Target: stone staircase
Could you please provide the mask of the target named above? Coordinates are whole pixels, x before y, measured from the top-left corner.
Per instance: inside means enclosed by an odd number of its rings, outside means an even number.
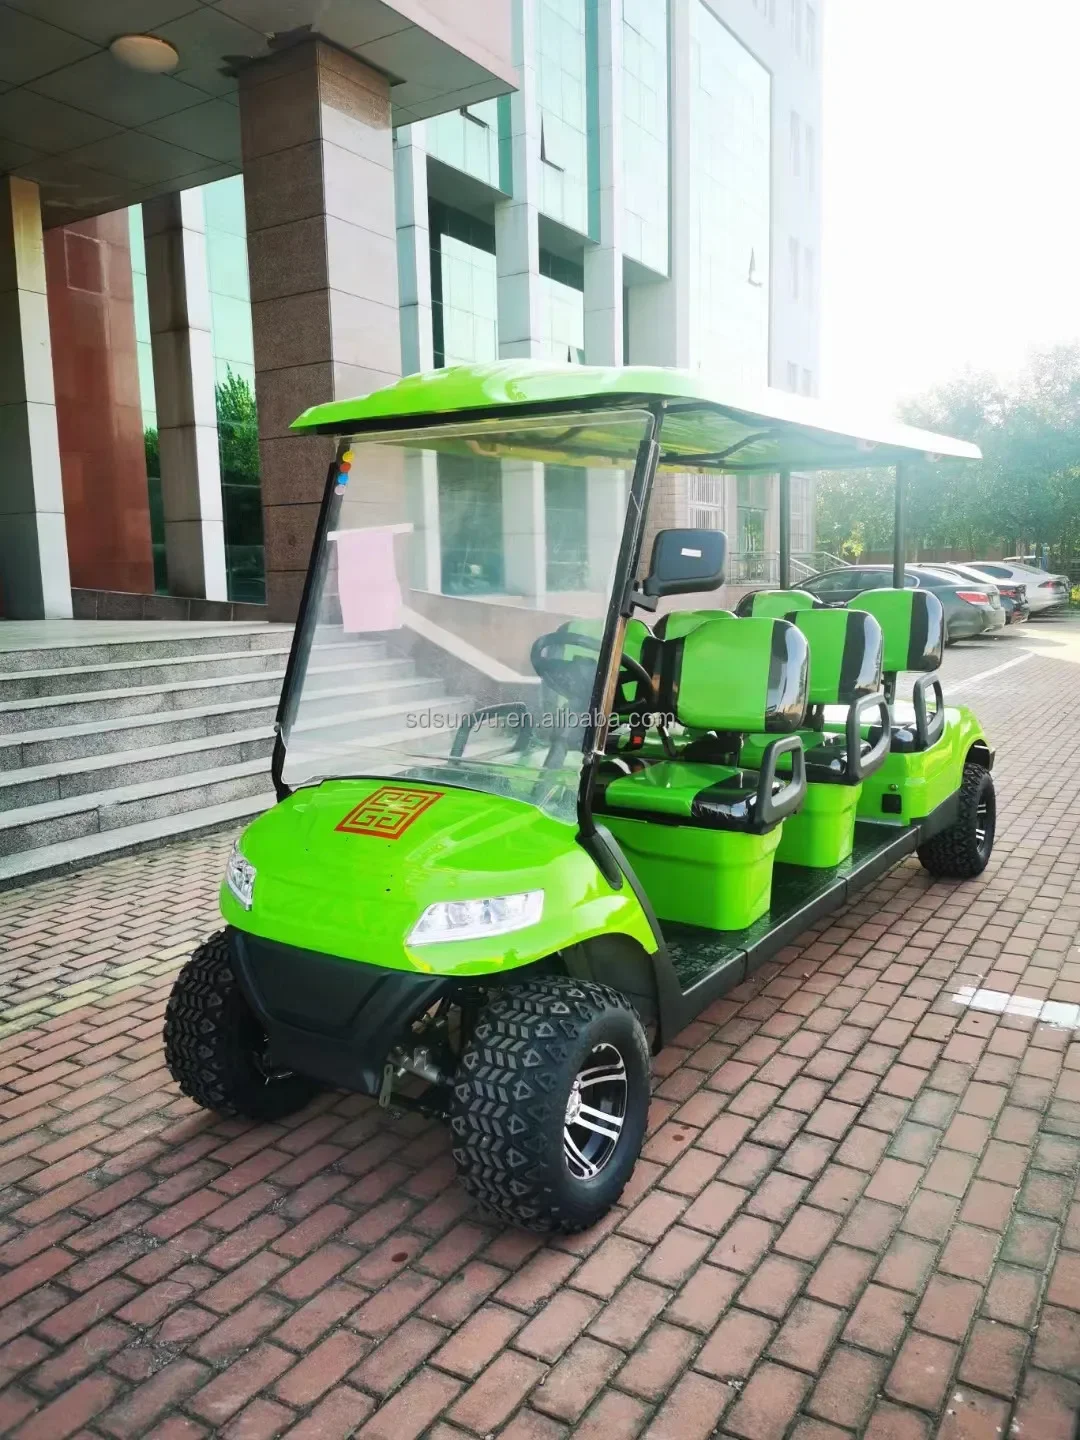
[[[274,802],[270,771],[274,718],[291,642],[291,628],[263,624],[199,627],[195,623],[165,635],[147,623],[145,637],[0,650],[0,889],[122,853],[245,821]],[[439,683],[417,678],[409,661],[389,657],[380,641],[318,640],[309,669],[307,719],[313,751],[347,731],[358,738],[397,729],[410,700],[433,700],[443,692]]]

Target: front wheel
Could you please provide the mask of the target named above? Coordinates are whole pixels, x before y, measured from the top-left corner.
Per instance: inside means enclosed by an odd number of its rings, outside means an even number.
[[[969,879],[978,876],[986,867],[993,847],[996,824],[996,803],[993,779],[989,771],[978,765],[970,763],[965,765],[959,795],[959,813],[953,825],[935,835],[916,848],[918,857],[926,870],[937,879]]]
[[[574,1232],[595,1224],[617,1201],[636,1163],[645,1131],[650,1098],[648,1045],[643,1027],[629,1000],[611,988],[558,975],[511,985],[494,992],[480,1014],[455,1076],[452,1114],[453,1154],[464,1189],[497,1218],[532,1230]]]
[[[242,1116],[262,1121],[277,1120],[300,1109],[320,1089],[317,1083],[305,1076],[273,1068],[266,1054],[266,1037],[239,988],[232,969],[226,935],[220,931],[196,949],[175,980],[167,1006],[163,1035],[167,1067],[182,1092],[202,1107],[230,1117]]]

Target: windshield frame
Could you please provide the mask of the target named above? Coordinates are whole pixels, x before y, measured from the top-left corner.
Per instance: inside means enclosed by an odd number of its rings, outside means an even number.
[[[665,403],[612,405],[610,396],[597,404],[578,404],[572,414],[635,412],[643,419],[642,437],[637,446],[611,586],[606,604],[590,706],[590,721],[583,738],[576,807],[579,830],[583,838],[596,835],[590,804],[597,766],[604,753],[610,709],[613,704],[626,622],[633,608],[630,598],[638,565],[652,484],[657,470],[660,451],[658,437]],[[465,412],[456,421],[445,415],[433,417],[430,423],[390,424],[338,436],[334,458],[328,467],[308,566],[274,724],[275,737],[270,772],[279,803],[299,789],[283,779],[287,752],[285,737],[293,726],[317,624],[318,602],[331,558],[327,539],[333,517],[338,475],[346,452],[356,443],[384,440],[392,444],[405,428],[411,434],[452,429],[470,430],[481,418]],[[551,418],[556,425],[571,407],[553,403],[522,421]],[[445,781],[446,785],[469,788],[457,782]],[[518,421],[518,414],[497,418]]]

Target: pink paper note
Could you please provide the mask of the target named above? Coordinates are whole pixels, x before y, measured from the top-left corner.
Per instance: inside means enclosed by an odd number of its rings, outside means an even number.
[[[338,586],[344,631],[351,633],[392,630],[401,627],[402,595],[396,572],[394,545],[394,534],[411,527],[383,526],[339,531],[332,535],[338,546]]]

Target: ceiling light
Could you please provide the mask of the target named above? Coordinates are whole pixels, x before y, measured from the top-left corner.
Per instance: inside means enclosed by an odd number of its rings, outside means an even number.
[[[130,68],[144,73],[157,74],[167,73],[175,69],[179,62],[179,54],[171,44],[154,36],[142,34],[131,34],[118,37],[112,41],[109,48],[114,58]]]

